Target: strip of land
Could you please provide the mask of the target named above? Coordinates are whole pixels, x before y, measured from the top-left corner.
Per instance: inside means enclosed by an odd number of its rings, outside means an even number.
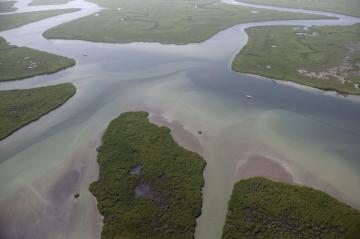
[[[4,38],[0,37],[0,81],[6,81],[17,80],[35,76],[45,74],[55,73],[56,72],[75,65],[75,60],[65,57],[41,51],[26,47],[19,47],[9,44]]]
[[[21,13],[14,13],[10,14],[0,15],[0,31],[10,30],[11,29],[23,26],[24,25],[51,17],[56,16],[67,13],[78,11],[80,9],[63,9],[61,10],[53,10],[37,11]]]
[[[297,8],[317,10],[326,11],[360,17],[360,4],[358,0],[318,0],[314,1],[304,0],[250,0],[240,0],[243,2],[258,4],[272,5],[275,6],[284,7]]]
[[[44,115],[64,104],[64,103],[76,93],[76,87],[69,83],[38,88],[19,90],[0,91],[0,141],[22,127],[32,122],[37,120]]]
[[[104,225],[101,238],[170,238],[193,239],[196,222],[195,219],[200,215],[202,202],[201,192],[204,182],[202,175],[206,163],[198,154],[188,151],[177,145],[170,134],[170,129],[163,127],[159,127],[149,122],[147,112],[128,112],[121,115],[110,123],[102,139],[102,145],[98,150],[98,162],[100,166],[100,175],[99,180],[91,185],[90,189],[97,199],[99,212],[104,216]]]
[[[329,26],[305,28],[300,26],[273,26],[259,27],[247,29],[249,40],[246,45],[235,58],[232,65],[234,71],[253,74],[279,80],[289,81],[325,90],[335,91],[342,94],[360,94],[360,24],[356,24],[351,26]]]
[[[266,238],[338,238],[357,238],[360,233],[360,212],[320,191],[311,188],[272,181],[264,178],[253,178],[251,179],[242,180],[235,184],[229,206],[226,222],[224,229],[222,238],[227,239]]]
[[[186,44],[190,43],[201,42],[208,39],[215,34],[229,27],[240,23],[271,20],[304,19],[310,19],[329,18],[324,16],[311,15],[307,14],[298,14],[268,10],[260,10],[252,8],[237,6],[232,6],[211,0],[154,0],[150,1],[136,0],[125,0],[121,1],[103,0],[90,0],[106,9],[97,13],[57,26],[45,32],[44,37],[51,39],[74,39],[98,42],[120,43],[139,42],[159,42],[165,44]]]
[[[17,2],[13,1],[0,1],[0,13],[7,12],[11,12],[16,10],[16,7],[15,9],[14,4]]]
[[[65,4],[73,0],[34,0],[28,5],[32,6],[43,5],[52,5]]]

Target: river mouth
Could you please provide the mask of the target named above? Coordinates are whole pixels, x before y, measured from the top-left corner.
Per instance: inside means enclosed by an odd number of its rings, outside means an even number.
[[[152,43],[107,44],[78,41],[46,40],[40,34],[51,26],[100,10],[97,6],[84,4],[82,11],[33,23],[20,28],[0,33],[13,44],[23,45],[75,58],[77,66],[52,75],[41,76],[21,81],[1,83],[0,89],[29,88],[71,81],[77,88],[77,94],[61,108],[24,128],[0,143],[0,224],[1,238],[45,238],[51,233],[56,238],[100,238],[101,219],[96,210],[95,200],[88,191],[88,185],[97,178],[96,151],[102,132],[110,121],[124,111],[144,110],[152,112],[152,121],[172,128],[180,144],[203,155],[206,161],[203,213],[198,220],[196,239],[220,238],[233,182],[247,175],[242,171],[248,168],[253,177],[268,172],[271,166],[273,175],[280,176],[280,180],[306,184],[323,190],[359,209],[360,192],[357,186],[360,181],[360,163],[358,159],[360,139],[360,105],[357,97],[353,100],[333,96],[314,90],[305,90],[286,85],[275,84],[270,80],[261,80],[256,77],[235,73],[230,70],[231,60],[247,40],[244,29],[251,26],[287,24],[296,25],[316,25],[336,23],[349,24],[349,20],[281,21],[241,24],[219,33],[203,43],[181,46]],[[56,227],[55,225],[70,218],[73,226]],[[250,164],[255,154],[269,159],[256,159]],[[80,192],[80,198],[74,199],[75,192]],[[23,218],[22,223],[17,224],[19,218]],[[61,212],[54,210],[55,205]],[[249,100],[246,95],[253,96]]]

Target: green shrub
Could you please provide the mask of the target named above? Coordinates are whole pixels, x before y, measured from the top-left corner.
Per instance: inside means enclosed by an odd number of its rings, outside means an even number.
[[[128,112],[121,115],[110,123],[102,139],[103,144],[98,148],[98,162],[100,166],[100,175],[99,180],[91,185],[90,189],[97,199],[99,212],[104,216],[104,225],[101,238],[132,238],[136,239],[151,238],[170,238],[192,239],[196,223],[195,219],[200,215],[202,202],[201,191],[204,183],[202,175],[205,164],[204,160],[197,154],[184,149],[177,145],[173,139],[168,128],[155,126],[148,121],[146,112]],[[132,172],[136,168],[137,173]]]

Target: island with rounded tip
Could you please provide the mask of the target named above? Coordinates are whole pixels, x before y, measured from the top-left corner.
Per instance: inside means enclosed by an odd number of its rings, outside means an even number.
[[[203,171],[206,163],[198,154],[187,150],[179,146],[172,137],[168,128],[164,127],[159,127],[149,122],[148,113],[144,112],[128,112],[122,114],[110,123],[102,138],[102,144],[98,149],[98,155],[97,159],[100,167],[100,175],[98,180],[90,185],[90,190],[97,199],[99,212],[104,216],[102,235],[102,239],[115,238],[142,239],[146,238],[157,239],[193,239],[195,230],[196,218],[201,214],[202,198],[202,189],[204,184]]]
[[[280,182],[275,182],[261,177],[251,178],[252,179],[241,180],[234,185],[233,192],[229,203],[227,216],[222,238],[225,239],[236,239],[261,238],[276,239],[281,238],[285,239],[290,238],[321,238],[354,239],[360,235],[360,212],[322,192],[308,187],[289,184]]]

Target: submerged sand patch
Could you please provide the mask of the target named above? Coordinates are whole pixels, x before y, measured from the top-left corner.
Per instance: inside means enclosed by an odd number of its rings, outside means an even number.
[[[95,150],[99,144],[97,140],[92,140],[87,143],[78,147],[64,162],[47,171],[39,172],[36,179],[32,182],[25,182],[0,202],[0,238],[25,238],[29,239],[48,238],[69,238],[68,235],[74,235],[78,238],[88,238],[96,239],[100,238],[100,233],[102,224],[102,220],[96,208],[96,200],[88,190],[88,185],[98,177],[98,167],[96,163],[96,155]],[[80,194],[78,198],[73,197],[76,194]]]
[[[155,124],[159,126],[163,126],[167,127],[171,129],[171,134],[176,142],[177,143],[181,146],[189,150],[197,153],[201,155],[203,155],[203,149],[199,140],[190,132],[186,129],[185,129],[183,125],[176,121],[169,121],[164,117],[158,114],[151,113],[148,118],[150,122]]]
[[[293,182],[293,178],[291,174],[279,163],[272,159],[268,157],[256,154],[249,157],[245,163],[240,166],[237,170],[237,175],[238,179],[246,179],[259,176],[267,178],[275,181],[286,182],[290,183]]]

